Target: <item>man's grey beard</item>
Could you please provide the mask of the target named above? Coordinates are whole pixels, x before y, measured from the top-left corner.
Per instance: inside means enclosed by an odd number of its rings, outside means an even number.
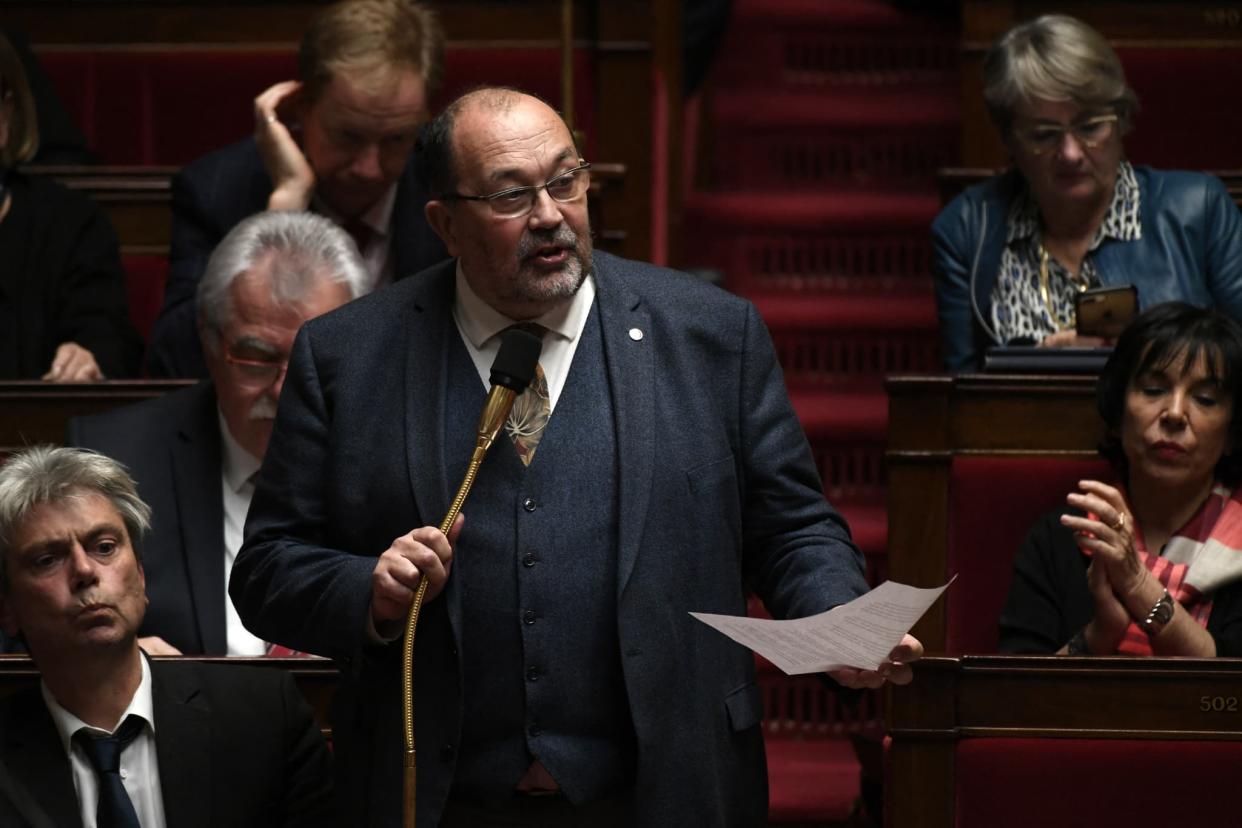
[[[592,244],[589,235],[580,238],[566,223],[562,223],[556,230],[542,233],[525,232],[519,242],[517,252],[519,263],[518,278],[512,286],[512,299],[541,302],[572,297],[576,294],[592,267]],[[530,272],[527,258],[538,249],[549,244],[555,244],[567,249],[567,259],[563,270],[554,277],[545,277],[537,279],[522,278]]]

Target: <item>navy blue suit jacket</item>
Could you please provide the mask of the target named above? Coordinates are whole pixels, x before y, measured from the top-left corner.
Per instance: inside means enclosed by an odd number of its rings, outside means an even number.
[[[306,703],[290,676],[280,669],[151,660],[157,760],[167,825],[182,828],[302,826],[334,826],[334,803],[328,751]],[[0,762],[8,766],[10,786],[0,804],[0,824],[14,827],[52,824],[64,828],[82,825],[69,760],[36,684],[0,701]],[[27,804],[30,798],[42,808],[42,814]]]
[[[170,268],[163,306],[153,327],[148,350],[148,368],[152,377],[207,377],[196,325],[196,290],[212,250],[235,225],[251,215],[265,210],[273,186],[252,137],[203,156],[180,171],[172,181],[173,222],[170,249]],[[447,254],[442,242],[428,226],[422,210],[429,196],[415,177],[413,155],[397,182],[397,192],[391,219],[393,276],[395,282],[446,258]]]
[[[216,394],[211,382],[203,382],[156,399],[69,421],[66,444],[96,450],[124,464],[136,482],[140,496],[152,507],[152,528],[142,549],[149,604],[140,635],[158,635],[187,655],[227,655],[225,600],[222,465]]]
[[[744,615],[746,584],[756,589],[777,618],[818,613],[867,591],[860,557],[840,516],[826,503],[808,445],[790,404],[767,330],[751,304],[685,275],[596,252],[594,272],[606,367],[615,412],[619,523],[616,587],[620,658],[637,741],[636,825],[762,825],[766,814],[766,776],[760,728],[762,706],[751,653],[695,620],[689,611]],[[246,624],[266,638],[338,658],[344,673],[334,712],[334,750],[357,824],[395,825],[400,810],[399,646],[370,647],[365,636],[374,559],[401,533],[441,522],[473,447],[444,445],[448,418],[476,421],[480,412],[444,410],[449,345],[459,334],[451,317],[455,267],[450,261],[376,296],[364,298],[306,324],[297,338],[274,432],[247,525],[247,539],[234,567],[229,590]],[[415,694],[419,821],[434,825],[450,788],[462,714],[458,620],[469,611],[452,576],[442,597],[424,607],[415,643]],[[466,503],[466,520],[488,520]]]

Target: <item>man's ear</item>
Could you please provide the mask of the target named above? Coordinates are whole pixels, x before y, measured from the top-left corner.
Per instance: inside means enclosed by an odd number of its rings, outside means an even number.
[[[442,240],[451,257],[459,257],[458,247],[455,236],[455,229],[452,212],[444,202],[436,200],[427,201],[424,209],[427,222]]]

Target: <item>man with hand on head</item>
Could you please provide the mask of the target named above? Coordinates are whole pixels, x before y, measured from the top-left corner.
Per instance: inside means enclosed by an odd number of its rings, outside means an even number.
[[[789,401],[769,336],[752,304],[680,273],[593,251],[587,209],[589,169],[560,116],[540,100],[512,89],[485,88],[454,101],[425,129],[419,154],[430,189],[427,217],[456,259],[306,325],[295,343],[281,409],[229,588],[241,616],[259,634],[338,659],[344,669],[333,715],[340,786],[356,825],[396,825],[401,807],[401,624],[423,577],[429,589],[413,648],[418,823],[445,826],[736,826],[764,824],[768,805],[759,695],[751,653],[689,616],[692,611],[744,615],[749,585],[777,618],[819,613],[866,592],[862,561],[842,519],[826,502],[808,445]],[[519,322],[543,337],[535,383],[515,403],[507,431],[487,454],[461,519],[447,537],[436,528],[468,463],[500,335]],[[909,636],[877,672],[839,669],[832,676],[850,687],[909,681],[920,644]]]
[[[22,636],[42,677],[41,684],[0,700],[0,761],[11,775],[0,799],[0,825],[41,825],[29,802],[37,802],[54,824],[159,828],[166,826],[325,826],[331,824],[333,799],[327,749],[305,701],[284,671],[147,659],[136,639],[146,607],[140,547],[151,515],[122,466],[102,455],[78,449],[42,447],[19,453],[0,468],[0,623],[7,634]]]
[[[344,231],[324,217],[308,213],[265,212],[237,224],[215,250],[198,285],[198,327],[211,380],[155,399],[69,422],[68,444],[95,449],[125,464],[156,513],[145,556],[150,605],[142,631],[144,648],[155,654],[263,655],[269,644],[246,631],[225,591],[229,570],[238,551],[256,475],[266,451],[295,333],[305,321],[345,303],[366,291],[367,278],[358,254]]]
[[[413,170],[413,150],[418,131],[428,116],[429,97],[440,84],[444,37],[431,10],[410,0],[342,0],[320,12],[301,39],[298,62],[299,79],[276,84],[255,98],[255,135],[196,160],[172,180],[173,221],[169,275],[163,308],[150,336],[149,369],[154,377],[203,377],[207,371],[194,331],[196,286],[211,250],[236,223],[260,210],[313,210],[343,226],[355,240],[366,265],[371,289],[408,276],[446,257],[443,246],[422,217],[427,193]]]

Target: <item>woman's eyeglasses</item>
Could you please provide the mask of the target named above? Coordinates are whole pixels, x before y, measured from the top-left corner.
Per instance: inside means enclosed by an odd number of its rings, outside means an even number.
[[[1118,121],[1116,113],[1091,117],[1066,126],[1044,124],[1016,129],[1015,134],[1028,151],[1035,155],[1039,155],[1056,150],[1063,144],[1066,134],[1071,134],[1081,147],[1095,149],[1109,139]]]

